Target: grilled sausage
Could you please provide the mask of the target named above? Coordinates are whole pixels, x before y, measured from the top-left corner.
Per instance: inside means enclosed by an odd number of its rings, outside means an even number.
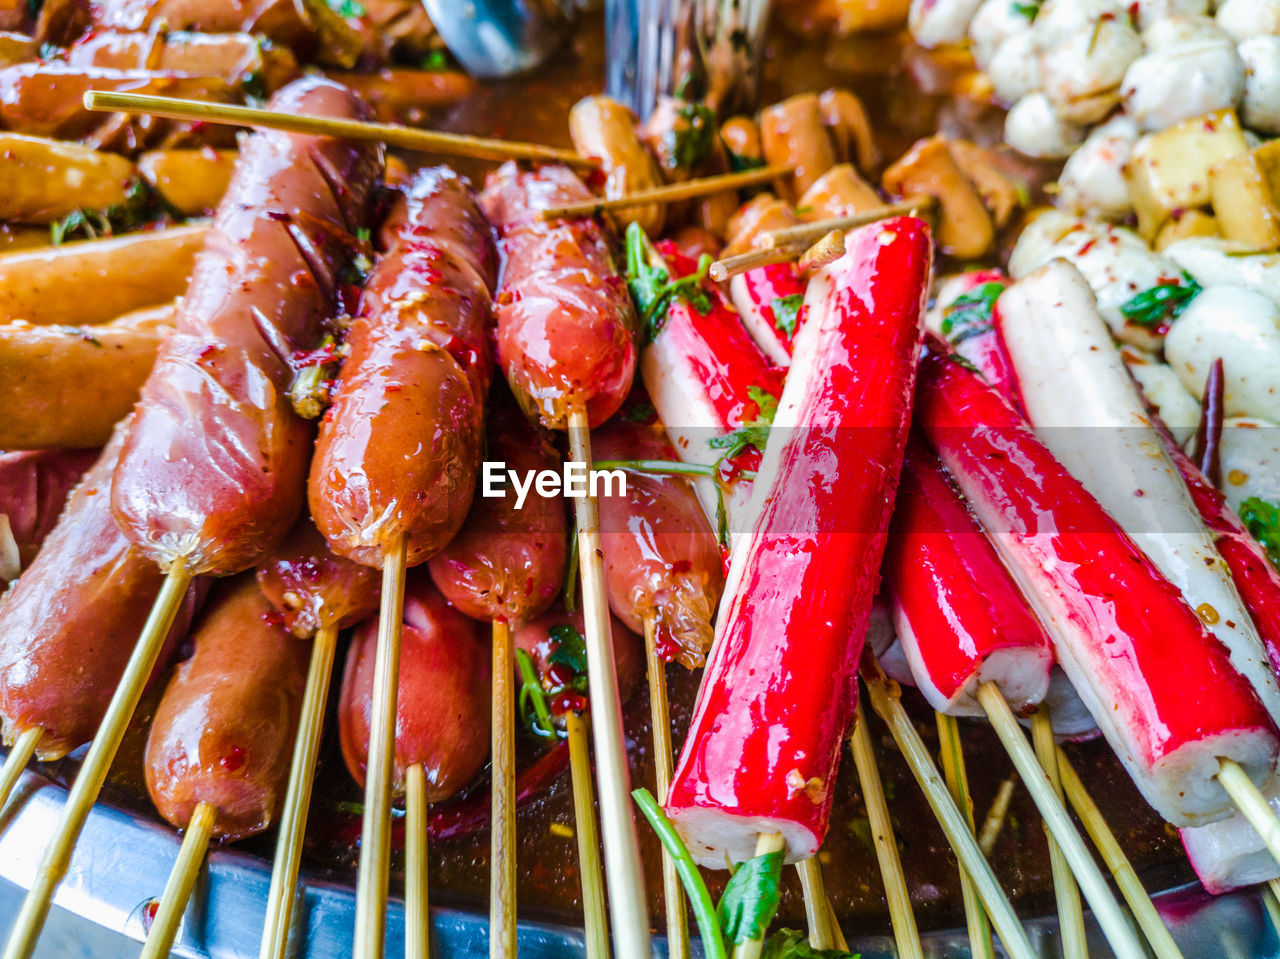
[[[337,553],[368,566],[381,567],[384,551],[400,536],[406,537],[409,565],[421,562],[444,546],[461,527],[471,503],[480,456],[484,402],[491,376],[489,336],[496,263],[488,231],[465,182],[444,167],[420,172],[384,228],[385,250],[365,287],[360,313],[348,336],[350,350],[320,432],[310,476],[309,497],[315,523]]]
[[[628,108],[609,97],[594,95],[579,100],[570,111],[569,126],[575,149],[581,156],[598,158],[605,175],[604,192],[606,197],[615,197],[659,186],[663,183],[661,172],[636,131],[634,116]],[[615,218],[622,227],[636,221],[651,237],[660,234],[665,217],[665,209],[661,204],[615,210]]]
[[[637,361],[637,323],[625,283],[615,267],[610,237],[597,219],[581,218],[540,221],[537,210],[590,198],[592,194],[567,166],[544,166],[535,171],[523,171],[510,162],[490,175],[480,202],[497,231],[505,262],[497,309],[498,356],[513,392],[528,415],[537,414],[548,429],[566,429],[570,409],[585,408],[592,427],[606,421],[620,406],[630,389]]]
[[[432,585],[425,569],[411,571],[407,584],[398,687],[393,789],[397,795],[403,794],[406,767],[422,763],[427,785],[426,798],[429,803],[448,797],[470,782],[482,767],[489,750],[490,670],[489,653],[476,623],[448,605]],[[350,647],[339,702],[340,736],[344,758],[353,777],[363,786],[366,771],[377,632],[376,618],[360,628]]]
[[[50,223],[61,219],[76,210],[99,210],[124,202],[127,188],[134,177],[133,165],[124,157],[101,152],[80,144],[16,134],[0,134],[0,173],[6,188],[0,195],[0,219],[27,223]]]
[[[302,638],[312,637],[321,627],[348,628],[376,611],[379,604],[380,579],[372,569],[333,554],[309,516],[304,516],[272,557],[256,570],[259,588],[284,619],[284,624],[295,635]]]
[[[235,86],[246,86],[257,96],[268,95],[298,75],[298,64],[290,50],[248,33],[129,32],[105,30],[91,34],[67,49],[66,63],[79,67],[104,67],[116,69],[141,69],[220,78]]]
[[[177,668],[166,689],[152,723],[145,756],[146,787],[159,813],[173,825],[184,829],[199,803],[210,803],[217,811],[213,834],[226,841],[239,839],[266,830],[278,813],[284,797],[306,677],[308,648],[290,635],[250,575],[222,584],[193,635],[194,653]]]
[[[97,450],[0,451],[0,531],[0,580],[13,580],[20,569],[31,562],[44,539],[53,529],[71,490],[98,457]]]
[[[145,153],[138,158],[137,173],[152,186],[167,204],[185,216],[196,216],[208,214],[216,208],[225,192],[233,172],[236,157],[234,153],[206,147],[199,149],[158,150]]]
[[[336,314],[339,274],[350,258],[348,234],[365,225],[369,198],[381,165],[380,147],[273,131],[259,131],[248,137],[177,318],[175,331],[166,341],[149,378],[121,457],[112,493],[114,514],[127,536],[164,569],[180,563],[193,572],[233,573],[258,563],[282,540],[302,512],[311,427],[292,410],[288,396],[293,370],[289,361],[295,351],[313,349],[320,343],[325,320]],[[358,118],[366,113],[352,93],[328,81],[310,78],[289,85],[271,100],[272,108],[286,112]]]
[[[817,95],[808,93],[798,95],[771,106],[762,112],[760,122],[763,153],[768,163],[788,167],[794,170],[793,178],[779,190],[785,197],[793,200],[801,195],[823,173],[836,163],[836,155],[825,125],[822,108]]]

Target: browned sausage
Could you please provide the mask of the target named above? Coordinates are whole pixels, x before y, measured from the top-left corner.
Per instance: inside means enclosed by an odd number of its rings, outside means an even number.
[[[571,408],[585,408],[592,427],[604,422],[619,408],[631,386],[637,361],[637,322],[625,282],[618,272],[609,234],[593,217],[539,221],[537,210],[592,198],[592,194],[568,167],[550,165],[526,172],[509,162],[489,176],[481,203],[498,233],[505,260],[497,311],[498,357],[511,388],[527,415],[537,415],[548,429],[566,429]]]
[[[36,754],[43,759],[57,759],[88,741],[96,732],[162,582],[162,574],[120,532],[109,510],[109,484],[122,441],[119,431],[69,498],[54,530],[46,539],[37,556],[0,605],[0,718],[6,743],[33,726],[45,729]],[[197,595],[193,586],[171,630],[167,647],[169,651],[186,632]],[[163,669],[168,654],[162,654],[156,669]]]
[[[433,582],[446,598],[466,615],[485,621],[500,619],[519,624],[547,610],[561,587],[565,567],[567,528],[564,501],[559,497],[541,497],[531,488],[520,510],[515,508],[516,495],[508,482],[501,497],[476,496],[462,531],[428,563]],[[487,428],[487,461],[496,461],[523,475],[540,470],[558,470],[561,459],[538,428],[528,424],[508,397],[491,411]]]
[[[756,238],[762,233],[795,225],[797,220],[789,204],[769,194],[762,193],[754,197],[740,208],[728,224],[728,243],[721,255],[728,256],[744,253],[753,248]]]
[[[337,314],[342,270],[349,265],[354,245],[348,236],[368,224],[370,196],[381,168],[380,147],[274,131],[257,131],[245,140],[236,169],[179,311],[175,330],[166,340],[146,385],[118,467],[112,494],[114,513],[126,535],[165,570],[178,563],[193,572],[233,573],[259,563],[282,540],[302,513],[312,426],[293,411],[288,394],[293,376],[292,356],[319,346],[326,322]],[[273,110],[360,119],[367,114],[353,94],[328,80],[310,78],[293,82],[270,100]]]
[[[162,25],[168,30],[216,34],[241,33],[262,35],[303,55],[312,53],[316,41],[315,30],[307,15],[307,5],[290,0],[154,0],[97,0],[91,8],[95,27],[99,29],[146,32]]]
[[[221,584],[193,634],[193,654],[174,671],[155,714],[147,743],[145,765],[147,789],[159,813],[174,826],[185,828],[198,804],[205,802],[217,809],[213,834],[229,842],[266,830],[278,813],[286,788],[307,670],[308,648],[290,635],[249,574]]]
[[[297,636],[308,639],[322,627],[347,628],[379,609],[380,579],[372,569],[333,554],[309,517],[305,515],[272,557],[257,569],[258,584],[265,596],[282,615],[286,626]]]
[[[14,580],[18,570],[32,562],[41,543],[54,527],[72,489],[98,458],[98,451],[78,449],[0,452],[0,523],[5,531],[0,548],[0,580]]]
[[[249,33],[220,33],[125,32],[105,30],[91,34],[67,49],[66,62],[75,67],[103,67],[123,70],[140,69],[197,76],[218,77],[237,87],[244,86],[256,96],[266,96],[296,77],[299,67],[291,51]]]
[[[185,216],[206,215],[216,209],[228,187],[237,155],[231,151],[220,151],[207,146],[199,149],[158,150],[142,154],[138,159],[136,172],[153,187],[166,203]]]
[[[0,135],[0,180],[5,188],[0,193],[0,218],[10,221],[47,224],[61,219],[76,210],[100,210],[125,202],[127,188],[134,179],[134,165],[124,157],[95,150],[82,144],[10,133]]]
[[[628,472],[626,494],[599,497],[600,524],[610,608],[632,630],[642,634],[646,618],[654,620],[656,649],[665,661],[676,659],[689,668],[702,667],[713,637],[712,623],[723,587],[723,564],[720,548],[692,485],[682,477]],[[649,426],[619,416],[593,435],[593,454],[597,460],[676,460],[661,424],[655,420]]]
[[[663,185],[663,179],[656,162],[637,133],[635,117],[626,106],[604,95],[592,95],[580,99],[569,112],[569,128],[575,149],[581,156],[598,159],[606,177],[603,187],[604,196],[612,198]],[[660,236],[665,217],[665,206],[657,204],[613,210],[615,221],[623,228],[635,221],[651,236]]]
[[[800,216],[801,220],[810,221],[847,216],[866,211],[882,205],[883,201],[873,186],[862,178],[850,164],[841,163],[833,167],[816,180],[803,195],[798,204],[798,209],[804,211]]]
[[[851,92],[837,88],[825,90],[818,98],[819,110],[835,146],[837,157],[844,162],[855,163],[859,170],[869,175],[877,164],[879,156],[869,119],[861,101]]]
[[[731,160],[736,159],[737,164],[743,168],[764,163],[759,127],[752,119],[742,116],[735,116],[726,120],[720,127],[720,135],[723,146],[729,152]]]
[[[771,165],[791,167],[795,172],[789,181],[781,184],[780,194],[793,202],[823,173],[836,163],[836,156],[825,126],[817,94],[806,93],[791,97],[764,110],[760,119],[762,148],[766,161]]]
[[[465,73],[457,70],[426,70],[398,67],[385,67],[374,72],[328,71],[330,77],[351,87],[369,103],[378,119],[385,122],[398,122],[416,125],[424,123],[432,111],[456,103],[475,90],[475,81]]]
[[[407,582],[398,687],[393,789],[397,795],[403,794],[406,767],[416,764],[424,766],[428,803],[449,797],[473,779],[483,765],[489,750],[490,654],[476,623],[448,605],[433,587],[425,569],[412,571]],[[374,619],[358,630],[349,650],[339,702],[340,739],[346,764],[354,779],[363,786],[366,772],[378,622]]]
[[[420,171],[384,227],[385,249],[366,285],[360,312],[348,335],[349,353],[321,428],[309,480],[309,501],[316,524],[335,552],[368,566],[381,567],[385,551],[404,536],[410,566],[423,561],[444,546],[461,527],[471,502],[480,457],[484,401],[492,374],[489,341],[496,258],[488,230],[465,181],[444,167]]]

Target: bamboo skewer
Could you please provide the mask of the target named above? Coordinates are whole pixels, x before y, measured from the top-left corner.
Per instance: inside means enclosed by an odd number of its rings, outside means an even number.
[[[1280,821],[1264,795],[1251,780],[1239,764],[1231,760],[1219,758],[1218,780],[1239,810],[1253,827],[1273,857],[1280,863]]]
[[[281,814],[259,959],[284,959],[290,930],[306,823],[336,650],[337,632],[336,626],[326,626],[319,629],[314,637],[287,788]]]
[[[764,249],[774,249],[799,245],[807,246],[816,242],[831,231],[843,232],[887,218],[932,208],[937,201],[931,196],[924,195],[910,197],[855,214],[805,223],[762,233],[756,244]]]
[[[1134,869],[1096,805],[1060,747],[1056,747],[1058,767],[1064,792],[1114,878],[1133,915],[1148,941],[1157,959],[1183,959],[1182,954],[1138,878]]]
[[[406,919],[405,951],[406,959],[429,959],[430,927],[428,900],[427,849],[428,844],[425,772],[421,764],[416,763],[406,768],[406,824],[405,839],[406,873],[405,877]]]
[[[785,842],[781,833],[774,832],[759,834],[753,856],[757,857],[785,851]],[[745,940],[735,945],[732,951],[732,959],[759,959],[762,951],[765,931],[761,930],[761,938]]]
[[[808,938],[810,946],[816,950],[828,950],[837,948],[836,921],[825,892],[825,885],[819,861],[815,855],[795,863],[801,883],[809,933]]]
[[[539,219],[545,221],[575,217],[597,216],[605,211],[649,204],[663,204],[766,183],[791,174],[792,168],[784,166],[772,166],[762,168],[698,178],[612,197],[605,197],[541,209],[538,214]]]
[[[979,846],[984,856],[990,856],[1004,824],[1013,793],[1016,787],[1017,776],[1016,772],[1001,782],[996,795],[984,819],[978,838]]]
[[[24,900],[5,948],[4,959],[30,959],[56,890],[69,866],[75,843],[101,789],[147,681],[151,674],[192,578],[186,567],[172,568],[166,577],[75,781],[68,794],[60,821],[43,857],[33,884]]]
[[[1088,950],[1079,890],[1061,848],[1052,834],[1046,830],[1062,946],[1063,959],[1088,959]],[[1032,715],[1031,722],[1033,745],[1036,756],[1051,786],[1060,800],[1063,796],[1051,719],[1047,709],[1041,708]]]
[[[862,706],[860,700],[856,708],[854,725],[850,740],[855,765],[884,885],[898,956],[902,959],[923,959],[923,951],[910,900],[909,890],[902,868],[886,800]]]
[[[492,625],[492,666],[493,688],[491,724],[492,748],[490,887],[490,917],[489,940],[491,959],[515,959],[517,947],[516,908],[515,762],[514,715],[514,665],[513,642],[510,626],[505,619],[494,619]]]
[[[643,619],[653,736],[656,794],[664,797],[669,789],[673,768],[673,755],[664,663],[656,648],[656,616],[650,611]],[[662,855],[662,868],[669,958],[674,959],[686,959],[689,955],[689,934],[686,908],[674,860],[664,848]]]
[[[337,137],[358,141],[371,141],[412,150],[491,160],[520,159],[561,163],[580,169],[594,169],[599,163],[570,151],[533,143],[492,139],[420,129],[397,124],[293,114],[260,108],[189,99],[110,91],[88,91],[83,98],[85,108],[92,111],[141,113],[160,117],[281,130],[312,135]]]
[[[936,718],[939,736],[941,765],[951,797],[964,814],[968,828],[972,832],[974,828],[973,812],[958,725],[954,717],[938,711]],[[960,882],[972,959],[995,959],[990,926],[969,873],[962,865],[960,869]]]
[[[579,862],[581,881],[587,959],[606,959],[609,953],[609,940],[599,839],[596,826],[591,764],[585,719],[575,711],[566,716]]]
[[[0,810],[6,805],[12,792],[20,778],[21,774],[32,758],[44,732],[42,727],[31,727],[20,734],[10,748],[3,767],[0,771]]]
[[[1038,808],[1047,826],[1057,841],[1085,898],[1089,903],[1109,943],[1118,955],[1142,955],[1142,946],[1070,818],[1065,808],[1027,741],[1012,711],[997,686],[987,681],[978,687],[978,699]]]
[[[815,272],[844,255],[845,251],[844,232],[837,230],[832,230],[821,237],[800,256],[797,262],[797,267],[801,273],[806,275]]]
[[[1007,897],[979,846],[965,817],[953,799],[910,718],[901,704],[896,682],[891,684],[874,659],[866,657],[863,664],[862,673],[874,709],[886,723],[960,863],[968,872],[996,931],[1011,959],[1034,959],[1037,955]]]
[[[724,282],[734,276],[757,267],[794,261],[803,254],[806,248],[802,243],[793,245],[757,249],[713,262],[709,269],[710,278],[717,282]]]
[[[398,683],[406,567],[406,540],[401,534],[384,552],[381,601],[373,684],[361,845],[358,871],[354,955],[358,959],[380,959],[383,953],[389,873],[392,789]]]
[[[600,811],[611,921],[615,948],[621,959],[646,959],[650,954],[649,923],[636,829],[630,795],[630,779],[604,577],[598,506],[593,496],[574,498],[590,698]],[[584,408],[570,409],[567,424],[572,459],[588,468],[592,462],[588,418]]]
[[[203,866],[217,818],[217,809],[211,803],[201,801],[196,807],[189,822],[176,860],[160,899],[159,906],[143,947],[140,959],[164,959],[169,956],[183,915],[196,881]]]

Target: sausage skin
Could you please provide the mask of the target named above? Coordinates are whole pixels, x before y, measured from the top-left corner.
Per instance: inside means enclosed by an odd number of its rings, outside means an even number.
[[[7,528],[10,548],[16,552],[16,556],[5,555],[4,547],[0,547],[0,562],[25,567],[33,560],[41,544],[54,527],[71,491],[98,458],[99,451],[86,449],[60,449],[36,451],[0,451],[0,520]],[[17,571],[11,568],[0,579],[14,579]]]
[[[245,140],[233,178],[196,267],[175,324],[147,381],[118,466],[112,494],[114,513],[126,535],[165,570],[179,563],[192,572],[233,573],[260,562],[285,536],[302,512],[312,428],[293,411],[288,395],[293,373],[289,358],[319,344],[325,321],[336,314],[339,273],[349,261],[351,245],[344,239],[367,221],[370,195],[381,167],[381,148],[277,131],[257,131]],[[269,101],[273,109],[294,113],[363,119],[363,106],[348,90],[323,79],[308,78],[289,85]]]
[[[371,568],[334,555],[308,515],[304,516],[271,558],[257,569],[258,584],[263,593],[284,618],[284,623],[295,636],[308,639],[323,627],[348,628],[379,609],[380,579]]]
[[[221,584],[193,635],[194,652],[178,666],[168,684],[155,715],[146,747],[145,769],[148,792],[161,815],[176,827],[185,828],[198,804],[205,801],[217,809],[214,834],[224,840],[236,840],[265,830],[278,814],[285,793],[305,683],[308,647],[294,640],[249,574]]]

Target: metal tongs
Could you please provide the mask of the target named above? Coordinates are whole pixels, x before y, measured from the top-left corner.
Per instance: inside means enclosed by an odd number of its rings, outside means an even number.
[[[422,0],[432,22],[452,54],[469,73],[480,78],[501,78],[526,72],[540,65],[562,45],[577,10],[573,0]]]

